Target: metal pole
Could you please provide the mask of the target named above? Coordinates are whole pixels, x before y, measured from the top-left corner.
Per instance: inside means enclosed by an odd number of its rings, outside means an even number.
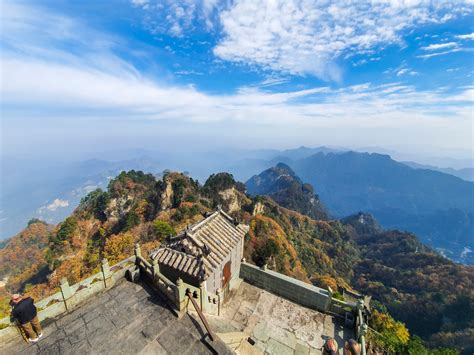
[[[204,315],[194,299],[193,298],[192,294],[188,289],[186,293],[186,294],[191,301],[198,314],[206,329],[208,333],[211,340],[212,341],[214,341],[214,335]]]

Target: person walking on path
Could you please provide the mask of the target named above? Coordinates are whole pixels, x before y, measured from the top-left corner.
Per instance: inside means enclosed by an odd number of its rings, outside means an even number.
[[[37,316],[37,310],[35,306],[32,298],[28,297],[24,298],[18,294],[14,294],[11,299],[13,307],[12,316],[19,322],[20,326],[28,337],[29,342],[37,342],[43,335],[41,326],[39,320]]]

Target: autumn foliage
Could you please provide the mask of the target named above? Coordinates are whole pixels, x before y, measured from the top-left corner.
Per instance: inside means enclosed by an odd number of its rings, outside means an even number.
[[[408,233],[381,230],[373,219],[364,218],[371,223],[359,224],[360,215],[344,220],[315,220],[301,213],[284,208],[268,197],[250,197],[245,195],[243,185],[235,182],[230,174],[222,173],[213,175],[202,187],[196,180],[178,173],[167,172],[161,180],[156,180],[154,176],[135,171],[122,173],[110,182],[107,191],[95,190],[84,198],[73,214],[55,227],[39,221],[32,221],[25,230],[9,240],[5,247],[0,250],[0,278],[8,278],[6,289],[0,289],[0,312],[8,312],[7,300],[9,292],[25,292],[38,300],[57,291],[61,278],[66,277],[71,284],[99,271],[101,259],[106,257],[111,265],[133,255],[134,244],[140,241],[145,257],[169,235],[173,235],[203,218],[205,214],[220,206],[233,209],[229,213],[238,220],[250,224],[250,229],[245,239],[244,257],[259,266],[266,264],[271,269],[324,288],[331,287],[342,298],[342,288],[355,289],[373,297],[373,313],[369,324],[382,336],[370,338],[374,345],[394,352],[411,353],[408,349],[425,349],[425,343],[432,346],[466,344],[474,340],[473,308],[474,300],[474,268],[452,263],[421,244],[414,236]],[[418,334],[423,340],[409,334]]]

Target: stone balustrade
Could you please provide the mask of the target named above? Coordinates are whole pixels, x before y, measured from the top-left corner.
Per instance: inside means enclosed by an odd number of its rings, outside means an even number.
[[[50,296],[35,302],[38,312],[38,318],[43,321],[57,317],[76,308],[81,304],[92,296],[104,290],[113,286],[119,280],[123,278],[127,269],[134,264],[135,257],[131,257],[120,262],[110,267],[107,260],[103,259],[101,263],[101,271],[73,285],[70,286],[66,278],[62,279],[60,285],[60,291]],[[0,320],[0,343],[5,343],[16,337],[20,336],[17,328],[14,323],[10,323],[10,317],[5,317]]]

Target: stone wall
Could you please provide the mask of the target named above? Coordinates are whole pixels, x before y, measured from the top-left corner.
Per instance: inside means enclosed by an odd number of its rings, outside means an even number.
[[[324,312],[331,312],[342,315],[348,311],[350,312],[355,311],[355,304],[352,304],[332,299],[332,292],[312,285],[265,268],[261,268],[244,262],[241,262],[240,277],[249,283],[301,305]]]
[[[111,287],[119,280],[123,278],[127,269],[134,264],[135,257],[131,257],[116,264],[110,268],[107,260],[103,260],[101,266],[101,271],[71,286],[70,286],[65,278],[61,280],[60,291],[42,300],[35,302],[38,312],[38,317],[40,321],[51,319],[76,308],[92,296],[107,288]],[[0,329],[0,343],[6,343],[19,336],[19,332],[15,324],[10,322],[10,317],[0,318],[0,325],[6,328]]]

